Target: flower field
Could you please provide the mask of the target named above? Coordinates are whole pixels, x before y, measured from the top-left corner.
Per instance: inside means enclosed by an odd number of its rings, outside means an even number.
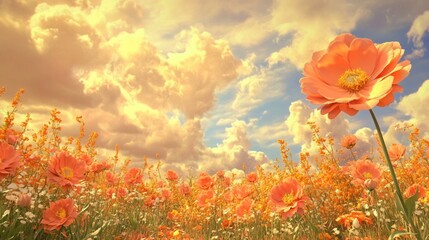
[[[341,139],[325,138],[319,135],[319,127],[311,122],[312,138],[319,148],[317,157],[303,151],[295,161],[285,141],[279,140],[279,159],[273,162],[271,171],[260,167],[250,171],[226,169],[216,172],[201,172],[194,176],[179,176],[175,171],[162,168],[162,161],[154,162],[145,159],[139,166],[130,166],[130,162],[119,157],[119,150],[108,159],[97,156],[97,133],[86,133],[84,120],[80,117],[75,118],[81,126],[73,137],[64,135],[61,126],[61,113],[56,109],[52,110],[51,117],[40,129],[29,131],[30,115],[21,123],[15,119],[23,92],[19,91],[8,109],[1,109],[3,120],[0,131],[0,239],[225,239],[426,239],[429,235],[429,160],[429,140],[424,138],[417,128],[407,125],[409,143],[405,146],[398,143],[386,147],[380,135],[373,135],[379,145],[368,155],[361,155],[353,149],[360,142],[354,135],[346,135]],[[341,111],[353,115],[362,110],[370,110],[376,106],[386,106],[393,101],[393,93],[400,91],[399,82],[407,76],[411,66],[408,61],[398,62],[403,53],[396,43],[374,45],[371,41],[358,39],[351,35],[341,35],[334,40],[325,52],[316,52],[311,63],[306,65],[301,85],[311,103],[322,105],[321,112],[334,119]],[[348,54],[352,70],[338,57]],[[354,160],[345,161],[340,157],[346,155]],[[330,76],[336,81],[325,81]],[[362,58],[375,60],[362,62]]]

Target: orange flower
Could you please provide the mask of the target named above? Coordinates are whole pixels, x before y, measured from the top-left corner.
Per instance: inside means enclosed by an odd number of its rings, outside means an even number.
[[[211,188],[214,184],[214,179],[213,181],[212,177],[205,173],[201,173],[199,177],[196,181],[195,185],[201,189],[206,190]]]
[[[415,194],[418,189],[418,198],[424,198],[426,195],[426,191],[424,187],[419,184],[413,184],[405,190],[404,195],[405,198],[409,198]]]
[[[66,152],[58,153],[51,159],[47,174],[48,181],[55,183],[63,187],[72,187],[78,183],[84,178],[85,170],[86,166],[84,161],[79,161],[75,158]]]
[[[172,181],[176,181],[178,180],[178,176],[176,172],[172,170],[168,170],[166,174],[166,176],[167,180]]]
[[[249,215],[251,213],[251,209],[253,204],[253,201],[249,196],[241,201],[237,207],[236,212],[237,216],[239,217],[243,217],[245,215]]]
[[[190,188],[189,184],[185,183],[182,183],[180,186],[179,191],[181,194],[187,196],[185,195],[190,195],[191,191],[191,186]]]
[[[283,220],[284,219],[291,217],[295,214],[303,214],[305,201],[309,199],[307,196],[303,196],[303,190],[299,184],[295,179],[290,178],[285,181],[273,187],[271,191],[270,198],[270,203],[281,216]]]
[[[237,185],[232,189],[232,193],[236,199],[241,200],[242,200],[252,194],[253,190],[253,188],[251,186],[247,185]]]
[[[252,172],[248,174],[246,178],[247,181],[252,183],[256,182],[258,177],[256,172]]]
[[[381,180],[381,168],[376,164],[366,159],[359,159],[359,160],[352,162],[350,162],[350,166],[349,167],[345,167],[345,170],[354,178],[352,182],[356,185],[360,185],[367,188],[367,189],[372,190],[376,188]]]
[[[352,149],[356,144],[357,140],[357,137],[353,135],[347,135],[343,137],[341,141],[341,146],[348,149]]]
[[[353,222],[356,221],[354,222],[358,221],[359,225],[366,224],[371,224],[373,223],[371,218],[367,217],[363,212],[359,211],[352,211],[351,213],[342,215],[335,220],[341,225],[346,228],[349,228],[353,226]]]
[[[405,154],[406,150],[406,147],[400,144],[393,144],[389,147],[388,152],[389,156],[392,162],[393,161],[397,161],[401,159]]]
[[[214,196],[214,191],[212,190],[204,190],[206,191],[202,191],[198,196],[197,201],[197,205],[200,207],[205,207],[209,205],[213,200]]]
[[[61,199],[55,202],[51,202],[49,208],[43,211],[43,218],[41,222],[45,230],[46,231],[59,230],[62,226],[66,227],[74,222],[78,214],[74,205],[74,201],[71,199]]]
[[[319,51],[314,53],[311,61],[304,66],[304,77],[300,79],[302,92],[307,95],[307,99],[312,103],[321,105],[321,114],[327,114],[330,119],[335,118],[340,112],[344,112],[350,115],[354,115],[360,110],[369,110],[376,106],[386,106],[393,102],[394,98],[394,93],[402,91],[402,87],[398,85],[409,73],[411,66],[410,62],[407,60],[398,63],[404,52],[398,42],[388,42],[380,44],[374,44],[370,39],[362,38],[358,38],[351,34],[347,33],[338,36],[331,42],[326,50]]]
[[[17,168],[21,165],[21,162],[19,158],[20,157],[19,153],[15,150],[13,146],[3,141],[0,141],[0,180],[1,180],[6,177],[10,174],[15,172]]]
[[[142,183],[143,174],[142,173],[141,169],[137,168],[130,168],[124,177],[124,179],[125,183],[129,185],[133,184]]]

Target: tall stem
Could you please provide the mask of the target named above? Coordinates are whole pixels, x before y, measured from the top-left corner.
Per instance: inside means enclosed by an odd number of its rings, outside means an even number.
[[[383,151],[384,154],[392,177],[395,188],[395,191],[398,198],[400,202],[401,206],[404,211],[403,214],[404,214],[407,221],[411,226],[418,240],[423,240],[420,233],[419,229],[415,226],[413,219],[407,214],[407,208],[399,186],[399,185],[393,166],[387,150],[387,149],[381,130],[377,120],[374,113],[371,108],[369,111],[373,120],[379,136]]]

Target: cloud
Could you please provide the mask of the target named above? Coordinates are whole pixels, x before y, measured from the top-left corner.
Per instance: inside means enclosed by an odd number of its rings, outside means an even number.
[[[341,115],[334,119],[330,119],[325,115],[321,115],[318,109],[312,109],[300,100],[291,103],[289,108],[290,114],[284,122],[287,127],[287,134],[292,137],[293,143],[301,146],[301,152],[309,152],[314,157],[319,157],[319,146],[312,140],[312,131],[308,122],[314,123],[319,129],[318,135],[323,138],[333,137],[335,141],[334,149],[341,149],[340,142],[343,136],[354,133],[351,127],[351,124],[348,119]],[[368,128],[359,128],[354,132],[359,141],[354,150],[361,156],[370,152],[375,143],[371,137],[373,132]],[[350,154],[343,152],[344,153],[338,152],[340,158],[350,158]]]
[[[325,48],[337,33],[342,32],[348,32],[354,29],[358,20],[365,16],[366,12],[363,7],[346,1],[340,2],[334,0],[324,1],[308,1],[304,4],[300,0],[276,1],[273,5],[271,25],[278,32],[279,38],[286,36],[291,36],[291,43],[279,50],[271,54],[268,60],[271,65],[276,63],[289,61],[298,68],[302,68],[305,62],[310,59],[312,52]]]
[[[411,59],[416,58],[423,57],[426,50],[424,46],[423,39],[425,35],[429,30],[429,11],[425,11],[424,13],[416,17],[412,24],[412,25],[407,33],[407,36],[410,41],[411,39],[414,45],[414,48],[412,53],[405,57]]]
[[[411,118],[406,122],[413,124],[420,129],[421,132],[425,133],[429,131],[429,114],[426,107],[424,103],[429,102],[429,95],[427,94],[429,91],[429,79],[425,80],[418,90],[415,92],[403,97],[399,102],[397,106],[397,109],[404,114]]]

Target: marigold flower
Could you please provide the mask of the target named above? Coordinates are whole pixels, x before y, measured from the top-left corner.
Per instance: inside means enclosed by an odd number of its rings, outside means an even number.
[[[274,208],[281,216],[283,220],[284,219],[291,217],[295,214],[304,214],[304,207],[305,203],[309,198],[303,195],[303,190],[298,182],[294,178],[289,178],[283,182],[273,187],[270,194],[270,203]]]
[[[357,141],[357,137],[354,135],[347,135],[343,137],[341,141],[341,146],[348,149],[352,149],[355,146]]]
[[[426,189],[422,186],[421,185],[416,183],[412,185],[405,190],[404,195],[405,198],[409,198],[416,194],[416,193],[418,189],[418,198],[424,198],[426,195]]]
[[[20,156],[20,155],[15,149],[13,146],[3,141],[0,141],[0,180],[15,172],[17,168],[21,165]]]
[[[62,226],[66,227],[73,223],[78,215],[78,214],[74,205],[74,201],[71,199],[61,199],[55,202],[51,202],[49,208],[43,211],[43,218],[41,222],[45,230],[46,231],[60,230]]]
[[[388,152],[389,156],[392,162],[393,161],[397,161],[401,159],[405,154],[406,150],[406,147],[400,144],[393,144],[389,147]]]
[[[358,161],[349,162],[350,166],[344,168],[346,172],[347,172],[354,178],[352,182],[356,185],[360,185],[370,190],[376,189],[381,180],[381,174],[382,172],[380,166],[374,163],[367,159],[359,159]]]
[[[130,169],[129,169],[124,177],[124,180],[126,184],[130,185],[140,183],[142,183],[143,176],[142,171],[140,168],[132,168]]]
[[[57,184],[63,187],[72,187],[79,183],[85,176],[85,171],[86,167],[85,162],[77,160],[76,158],[72,156],[67,152],[60,152],[55,155],[51,160],[48,169],[47,176],[49,181]]]
[[[359,224],[359,226],[363,225],[364,224],[371,224],[373,223],[372,219],[366,216],[363,212],[359,211],[352,211],[351,213],[342,215],[337,218],[336,221],[341,225],[346,228],[349,228],[353,226],[353,224],[355,225]]]
[[[398,85],[409,73],[411,65],[408,60],[398,62],[404,53],[399,42],[388,42],[380,44],[373,43],[370,39],[362,38],[358,38],[351,34],[347,33],[338,36],[331,42],[326,50],[319,51],[314,53],[310,62],[305,64],[304,69],[304,77],[300,79],[302,91],[311,103],[321,105],[321,114],[327,114],[330,119],[335,118],[340,112],[344,112],[350,115],[354,115],[360,110],[369,110],[376,106],[386,106],[393,102],[394,98],[394,93],[402,91],[402,87]]]

